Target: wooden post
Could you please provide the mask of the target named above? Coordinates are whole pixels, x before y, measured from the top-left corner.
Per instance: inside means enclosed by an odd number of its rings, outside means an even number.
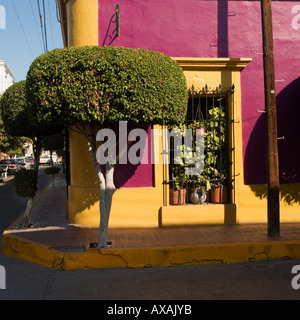
[[[263,39],[264,75],[265,97],[266,127],[267,166],[268,200],[268,236],[274,238],[278,238],[280,234],[279,195],[279,169],[278,156],[277,133],[276,95],[275,94],[275,80],[273,42],[272,19],[272,13],[271,0],[261,0],[262,31]]]

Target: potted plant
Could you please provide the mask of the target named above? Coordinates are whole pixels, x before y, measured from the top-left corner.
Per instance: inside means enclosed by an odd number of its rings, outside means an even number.
[[[188,201],[194,204],[201,204],[205,202],[207,198],[206,193],[206,180],[203,175],[194,175],[189,177],[189,181],[188,186],[189,184],[188,193]]]
[[[209,194],[210,202],[215,203],[224,203],[229,202],[229,196],[228,175],[227,171],[228,165],[227,142],[227,126],[226,115],[223,106],[221,105],[212,107],[209,111],[208,120],[206,125],[205,138],[205,171],[209,186]]]
[[[196,121],[196,120],[189,124],[187,128],[193,130],[193,136],[202,135],[204,135],[205,130],[206,126],[206,125],[204,120],[200,121]]]
[[[229,187],[225,173],[223,173],[215,175],[214,179],[211,184],[210,195],[210,202],[215,203],[225,203],[229,202]]]
[[[181,205],[186,203],[186,181],[185,175],[183,176],[175,176],[170,182],[169,199],[169,203],[172,205]]]
[[[172,205],[181,205],[186,203],[186,186],[187,178],[185,172],[186,165],[184,161],[184,145],[181,145],[181,152],[172,155],[171,158],[174,163],[170,168],[169,176],[170,174],[169,189],[169,203]],[[177,126],[178,132],[176,133],[182,136],[186,127],[185,124]],[[174,145],[170,148],[173,149]]]

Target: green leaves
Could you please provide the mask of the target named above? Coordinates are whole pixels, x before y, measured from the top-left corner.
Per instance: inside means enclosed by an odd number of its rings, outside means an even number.
[[[161,124],[177,124],[184,121],[187,105],[187,87],[184,75],[178,64],[169,57],[155,51],[118,47],[109,47],[88,46],[79,48],[75,47],[53,50],[37,58],[32,64],[28,73],[26,84],[28,100],[36,107],[36,111],[42,119],[54,121],[63,125],[70,125],[96,121],[101,124],[111,124],[122,120],[134,123]]]
[[[58,167],[48,167],[44,169],[45,173],[45,174],[49,175],[54,174],[58,174],[60,172],[60,168]]]
[[[27,105],[25,94],[25,81],[21,81],[16,83],[11,86],[6,90],[1,98],[0,103],[0,108],[4,126],[5,130],[8,134],[13,135],[23,136],[27,135],[28,128],[27,124],[30,120],[29,114],[25,111],[24,111]]]
[[[18,196],[24,197],[34,197],[35,194],[37,189],[37,181],[38,175],[37,177],[37,172],[33,170],[28,170],[22,169],[17,172],[16,173],[14,179],[14,187],[16,192]]]

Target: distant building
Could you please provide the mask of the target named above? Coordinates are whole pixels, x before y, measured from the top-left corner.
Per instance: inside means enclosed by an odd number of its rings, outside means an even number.
[[[0,95],[4,93],[5,90],[15,82],[15,77],[13,73],[9,67],[5,60],[0,60]]]

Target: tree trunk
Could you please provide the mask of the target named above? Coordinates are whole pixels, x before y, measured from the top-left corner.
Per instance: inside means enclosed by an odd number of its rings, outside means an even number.
[[[55,181],[54,177],[53,166],[54,168],[53,159],[53,154],[52,156],[53,152],[54,151],[50,151],[50,158],[52,170],[52,187],[54,187],[54,179]]]
[[[100,213],[100,219],[98,237],[98,243],[97,248],[107,248],[107,235],[110,212],[113,194],[116,189],[113,179],[115,166],[114,164],[106,163],[106,172],[105,177],[102,171],[100,165],[97,161],[95,141],[90,141],[89,137],[85,133],[86,141],[87,139],[88,148],[94,162],[98,177],[100,186],[100,201],[99,205]]]
[[[33,197],[29,197],[27,201],[26,209],[24,214],[25,222],[25,227],[29,227],[31,224],[31,220],[33,205]]]
[[[34,169],[37,173],[38,172],[39,166],[39,160],[41,152],[42,147],[42,143],[41,138],[39,135],[37,138],[36,136],[36,141],[34,141]]]
[[[114,171],[114,165],[106,163],[106,175],[105,179],[103,174],[100,170],[98,174],[100,185],[100,221],[98,237],[98,248],[103,248],[107,247],[107,235],[109,219],[112,201],[113,194],[116,188],[113,181]]]

